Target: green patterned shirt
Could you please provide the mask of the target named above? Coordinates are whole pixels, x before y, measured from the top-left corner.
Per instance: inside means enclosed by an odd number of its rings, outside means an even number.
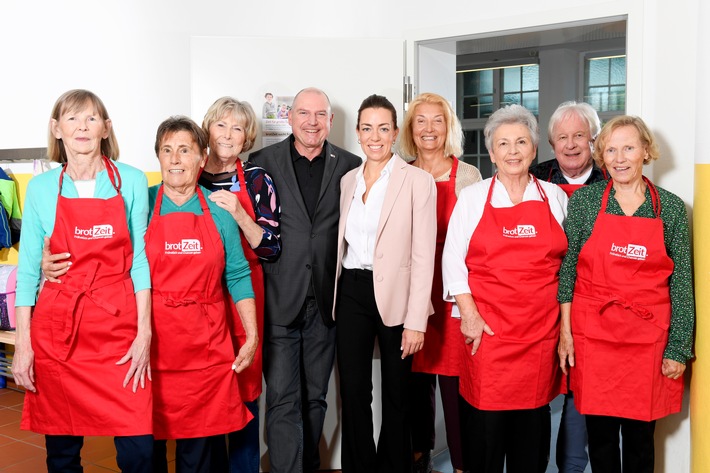
[[[663,357],[684,363],[692,357],[692,349],[694,322],[694,298],[693,294],[689,228],[685,204],[679,197],[657,186],[659,194],[664,231],[664,241],[667,253],[674,263],[674,268],[669,281],[672,312],[668,343]],[[607,182],[603,181],[578,189],[569,200],[565,230],[568,240],[569,248],[561,266],[558,299],[560,303],[572,302],[578,257],[583,246],[591,235],[601,204],[602,198]],[[647,188],[645,202],[637,209],[633,216],[638,217],[655,218],[650,193]],[[615,192],[612,187],[606,213],[623,216],[623,211],[614,196]]]

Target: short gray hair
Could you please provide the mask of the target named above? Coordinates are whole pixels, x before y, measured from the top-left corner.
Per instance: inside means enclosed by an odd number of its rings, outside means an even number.
[[[506,124],[522,124],[528,128],[533,145],[537,146],[539,141],[539,129],[537,120],[533,114],[523,106],[516,104],[512,104],[501,108],[496,111],[491,115],[486,123],[484,130],[485,144],[490,154],[491,152],[493,135],[500,126]]]

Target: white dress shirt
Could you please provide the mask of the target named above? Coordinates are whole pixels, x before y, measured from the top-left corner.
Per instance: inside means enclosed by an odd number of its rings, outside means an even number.
[[[454,296],[471,292],[468,281],[468,270],[465,260],[468,253],[470,240],[481,219],[492,179],[489,178],[462,189],[450,219],[442,259],[443,287],[444,291],[443,298],[447,301],[455,302]],[[560,187],[554,184],[538,180],[548,199],[549,205],[553,215],[562,227],[566,218],[568,197]],[[496,182],[491,198],[491,206],[499,208],[514,206],[505,187],[500,181]],[[523,194],[523,201],[542,201],[538,188],[531,178]],[[458,312],[455,306],[451,316],[457,316]]]
[[[390,158],[377,180],[372,186],[368,194],[366,202],[363,202],[363,196],[366,190],[366,186],[363,173],[366,162],[361,165],[356,176],[357,184],[347,218],[344,237],[346,243],[345,254],[343,258],[343,267],[347,269],[360,269],[373,270],[373,256],[377,231],[385,196],[393,167],[394,159]]]
[[[576,185],[580,185],[585,184],[587,180],[591,175],[593,168],[594,167],[590,167],[585,173],[580,176],[576,178],[574,178],[567,176],[563,171],[562,173],[564,177],[567,181],[569,184]]]

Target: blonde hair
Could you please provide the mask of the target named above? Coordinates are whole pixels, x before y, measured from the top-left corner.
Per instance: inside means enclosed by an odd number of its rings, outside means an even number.
[[[595,143],[593,155],[594,162],[601,168],[605,166],[603,157],[607,142],[615,130],[625,126],[631,126],[635,128],[639,135],[640,140],[647,153],[647,157],[643,164],[645,165],[660,157],[659,149],[655,139],[646,124],[640,117],[627,115],[621,115],[613,118],[604,125]]]
[[[248,102],[238,100],[232,97],[226,96],[218,99],[213,103],[207,111],[203,119],[202,128],[209,138],[209,129],[213,123],[217,121],[230,112],[237,121],[244,123],[245,141],[241,152],[246,152],[253,148],[257,134],[257,118],[251,106]]]
[[[74,89],[66,92],[59,97],[55,103],[51,113],[48,134],[48,158],[52,161],[63,163],[67,163],[67,157],[65,148],[62,139],[56,138],[52,130],[52,119],[59,121],[62,115],[67,113],[79,111],[88,105],[92,105],[99,116],[105,121],[110,120],[107,110],[100,98],[92,92],[82,89]],[[117,160],[119,156],[119,148],[112,125],[109,129],[108,137],[101,140],[101,151],[103,155],[113,160]]]
[[[444,151],[445,156],[455,156],[460,157],[463,153],[463,131],[459,120],[448,101],[443,97],[434,93],[421,93],[410,104],[403,123],[400,138],[399,148],[403,155],[413,157],[417,157],[417,151],[412,132],[412,127],[418,105],[427,104],[437,105],[441,107],[444,115],[447,129]]]

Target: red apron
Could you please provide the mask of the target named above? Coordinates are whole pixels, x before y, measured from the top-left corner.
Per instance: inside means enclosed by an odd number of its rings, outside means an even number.
[[[557,302],[558,272],[567,247],[566,235],[550,210],[547,197],[536,178],[532,177],[544,201],[526,201],[509,208],[494,208],[490,202],[497,179],[493,177],[482,216],[471,238],[466,261],[469,272],[469,285],[479,312],[494,332],[494,337],[484,334],[477,353],[471,356],[471,346],[460,342],[459,346],[464,352],[460,377],[460,392],[469,404],[481,410],[512,410],[537,408],[549,402],[562,391],[562,375],[559,365],[557,351],[559,332],[559,306]]]
[[[241,429],[252,417],[245,408],[238,390],[236,373],[231,369],[235,356],[226,321],[225,299],[222,282],[225,265],[223,244],[201,190],[196,188],[204,215],[197,215],[190,212],[175,212],[160,216],[163,191],[160,187],[146,235],[146,253],[150,265],[152,282],[153,338],[151,354],[154,390],[154,435],[156,439],[192,438],[223,434]]]
[[[568,197],[571,197],[574,192],[580,188],[585,186],[585,184],[556,184],[565,192]],[[547,182],[551,182],[553,171],[551,167],[548,177]]]
[[[660,217],[660,203],[655,186],[644,177],[652,198],[656,218],[631,217],[606,214],[606,210],[612,182],[607,185],[592,233],[580,252],[571,315],[576,365],[571,370],[570,379],[577,409],[583,414],[603,415],[649,421],[680,411],[683,388],[683,379],[672,380],[663,375],[661,370],[664,350],[667,344],[671,313],[669,282],[674,266],[665,249],[663,223]]]
[[[263,271],[258,256],[251,248],[242,231],[240,231],[242,246],[245,257],[249,264],[253,289],[255,296],[259,342],[252,364],[237,376],[241,397],[246,401],[256,400],[262,391],[262,348],[264,317],[264,286]],[[247,191],[242,162],[238,158],[237,163],[237,172],[239,183],[239,191],[235,192],[241,205],[252,220],[256,220],[256,216],[251,199]],[[234,352],[238,353],[239,348],[246,342],[246,334],[234,304],[232,303],[227,306],[233,337]]]
[[[434,313],[428,320],[424,348],[413,356],[412,371],[451,376],[459,376],[461,355],[459,344],[461,338],[460,319],[451,317],[452,304],[443,300],[443,286],[441,261],[449,220],[457,200],[455,191],[458,160],[455,156],[453,162],[448,181],[437,182],[437,235],[434,274],[431,297]]]
[[[580,188],[585,186],[585,184],[557,184],[566,194],[569,198],[571,197],[574,192]]]
[[[100,435],[123,436],[151,434],[152,430],[152,383],[134,393],[131,384],[124,388],[122,384],[131,363],[115,365],[128,351],[137,333],[137,318],[136,303],[130,272],[133,259],[133,250],[128,228],[124,202],[120,192],[120,177],[114,164],[104,157],[105,168],[118,195],[111,198],[66,198],[61,195],[65,167],[60,174],[55,224],[50,241],[51,251],[55,253],[71,252],[72,269],[62,279],[61,285],[46,281],[33,312],[31,336],[35,357],[35,379],[36,393],[26,392],[21,427],[38,433],[56,435]]]

